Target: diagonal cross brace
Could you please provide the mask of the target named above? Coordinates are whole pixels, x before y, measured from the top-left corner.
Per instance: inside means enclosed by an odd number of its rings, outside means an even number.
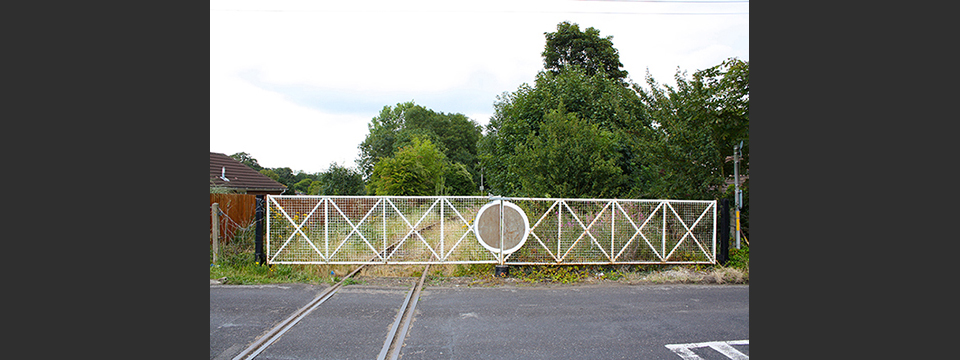
[[[333,252],[329,256],[330,259],[338,252],[347,241],[353,233],[356,233],[371,250],[380,258],[385,261],[378,251],[366,238],[359,230],[359,226],[366,220],[383,200],[381,199],[371,207],[363,217],[355,224],[353,224],[344,212],[339,207],[335,202],[328,200],[334,207],[341,216],[345,219],[352,229],[344,238]]]
[[[296,234],[299,233],[307,240],[307,243],[327,262],[327,257],[315,246],[310,238],[302,231],[302,227],[310,217],[323,202],[323,200],[317,204],[303,220],[300,224],[296,223],[276,200],[277,199],[271,197],[270,199],[276,206],[281,213],[295,228],[294,232],[288,237],[270,260],[270,261],[274,261],[276,258],[291,241]]]
[[[713,257],[705,250],[700,242],[692,232],[692,228],[695,228],[697,225],[714,205],[714,203],[710,203],[703,211],[690,227],[688,227],[681,217],[672,206],[668,202],[667,206],[671,210],[685,230],[686,230],[684,234],[666,257],[669,259],[686,238],[689,235],[701,251],[709,260]]]
[[[416,229],[420,224],[433,209],[436,206],[440,199],[439,198],[432,203],[430,207],[426,210],[416,224],[417,225],[412,225],[400,210],[394,205],[392,201],[387,201],[400,216],[410,229],[410,230],[396,245],[391,253],[386,257],[388,258],[392,257],[401,247],[401,246],[411,234],[416,234],[419,238],[427,247],[430,251],[437,259],[441,258],[434,250],[420,233]]]

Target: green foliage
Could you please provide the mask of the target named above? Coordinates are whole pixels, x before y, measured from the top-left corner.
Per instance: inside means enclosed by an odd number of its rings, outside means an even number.
[[[510,196],[539,196],[564,193],[571,197],[590,197],[602,194],[621,197],[641,195],[649,176],[640,145],[648,135],[649,125],[637,94],[601,73],[590,75],[576,65],[558,73],[540,72],[533,87],[523,83],[514,93],[506,93],[498,97],[494,115],[479,146],[480,161],[486,176],[485,181],[493,193]],[[561,174],[558,170],[550,174],[550,161],[559,161],[565,152],[568,157],[563,181],[569,185],[549,181]],[[577,139],[569,136],[588,136],[584,144],[576,145]],[[561,190],[550,189],[556,185],[569,187]],[[538,170],[529,169],[532,159]],[[539,155],[546,155],[548,159],[537,160]],[[604,177],[611,177],[603,181],[596,181]]]
[[[419,196],[438,195],[444,187],[443,180],[443,168],[446,156],[429,140],[414,138],[412,144],[399,150],[395,156],[381,159],[375,166],[367,187],[368,192],[376,195]]]
[[[691,80],[679,71],[675,77],[677,88],[659,84],[648,74],[647,78],[648,90],[638,89],[641,98],[657,128],[651,141],[644,143],[644,152],[658,159],[654,168],[658,175],[649,189],[655,197],[694,199],[713,199],[721,197],[726,188],[722,182],[733,173],[733,162],[724,162],[725,157],[733,155],[733,147],[741,141],[747,146],[749,142],[749,63],[734,59],[730,59],[721,64],[695,73]],[[748,152],[744,150],[744,159],[741,163],[741,174],[748,174]]]
[[[546,43],[545,48],[541,55],[544,60],[544,68],[557,73],[570,66],[578,66],[586,70],[587,75],[602,73],[606,74],[609,78],[622,83],[623,79],[627,77],[627,71],[621,69],[622,65],[619,59],[619,52],[613,45],[612,36],[600,37],[600,31],[592,27],[587,28],[585,32],[581,32],[578,25],[567,22],[562,22],[557,25],[557,31],[545,33]]]
[[[597,126],[578,119],[575,113],[562,113],[554,110],[546,116],[542,124],[538,135],[530,134],[526,142],[517,148],[516,155],[517,166],[515,172],[520,180],[523,195],[541,197],[611,197],[619,194],[625,181],[622,170],[617,165],[620,154],[615,151],[614,142],[614,134]]]
[[[448,114],[433,111],[412,102],[398,104],[394,107],[385,106],[377,117],[373,118],[368,126],[369,134],[359,146],[360,156],[357,163],[364,178],[369,180],[376,164],[382,159],[393,157],[401,148],[411,145],[415,139],[430,140],[444,155],[451,164],[463,164],[474,182],[479,181],[479,174],[476,169],[477,159],[477,144],[481,136],[481,127],[463,114]]]
[[[241,152],[230,155],[230,157],[235,159],[245,165],[255,170],[259,171],[263,169],[263,167],[259,165],[256,159],[249,154],[245,152]]]
[[[264,175],[274,180],[279,182],[279,176],[274,170],[270,169],[262,169],[258,171]]]
[[[493,272],[494,268],[494,264],[457,264],[453,276],[480,276],[488,274]]]
[[[578,282],[590,276],[590,271],[587,267],[559,265],[550,265],[548,266],[531,266],[520,268],[516,276],[522,281],[529,282],[549,282],[566,284]]]
[[[465,276],[480,277],[487,276],[494,273],[494,264],[457,264],[452,276],[461,277]]]
[[[298,193],[309,194],[309,190],[312,185],[315,181],[309,178],[304,178],[293,185],[294,190]]]
[[[311,190],[310,194],[329,195],[364,195],[366,191],[362,176],[359,172],[353,169],[341,166],[335,163],[331,163],[327,171],[320,174],[317,188],[315,192]]]
[[[728,261],[725,265],[729,267],[732,267],[745,270],[749,270],[749,246],[743,245],[742,244],[741,249],[736,249],[735,247],[731,247],[729,250],[730,253]]]
[[[476,192],[477,186],[474,180],[466,165],[459,163],[446,162],[443,167],[444,185],[444,189],[442,195],[471,195]]]

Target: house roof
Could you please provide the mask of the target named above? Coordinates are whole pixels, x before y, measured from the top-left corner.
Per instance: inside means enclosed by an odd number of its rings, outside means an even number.
[[[286,186],[268,177],[232,158],[224,154],[220,153],[210,152],[210,178],[211,184],[236,189],[240,189],[248,191],[282,191],[286,189]]]

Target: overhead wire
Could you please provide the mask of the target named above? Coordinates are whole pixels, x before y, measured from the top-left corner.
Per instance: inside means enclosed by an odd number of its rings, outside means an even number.
[[[399,13],[422,12],[451,13],[513,13],[566,14],[570,13],[575,14],[620,15],[749,15],[749,12],[664,12],[642,11],[607,11],[559,10],[542,9],[532,10],[490,9],[491,10],[466,9],[462,10],[440,9],[385,9],[369,8],[360,10],[346,9],[215,9],[211,8],[211,12],[284,12],[307,13],[311,12],[322,13],[350,13],[354,12],[365,13]],[[579,0],[586,2],[646,3],[667,4],[748,4],[750,0]]]

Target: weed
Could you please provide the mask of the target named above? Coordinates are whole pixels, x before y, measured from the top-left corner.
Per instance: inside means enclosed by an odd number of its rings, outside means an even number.
[[[741,249],[731,248],[728,263],[727,261],[726,266],[731,267],[737,268],[749,272],[749,246],[743,246]]]
[[[577,266],[553,265],[545,265],[543,266],[529,266],[519,269],[517,277],[520,280],[526,282],[549,282],[567,284],[579,281],[590,276],[588,268]]]
[[[716,267],[709,275],[713,281],[719,284],[730,283],[742,283],[748,280],[748,278],[744,272],[738,268],[730,267]]]
[[[494,268],[494,264],[457,264],[453,272],[453,276],[462,277],[466,276],[475,277],[480,277],[489,274],[493,274]]]
[[[360,280],[357,280],[351,277],[344,280],[343,284],[344,286],[351,285],[361,284],[364,282]]]

